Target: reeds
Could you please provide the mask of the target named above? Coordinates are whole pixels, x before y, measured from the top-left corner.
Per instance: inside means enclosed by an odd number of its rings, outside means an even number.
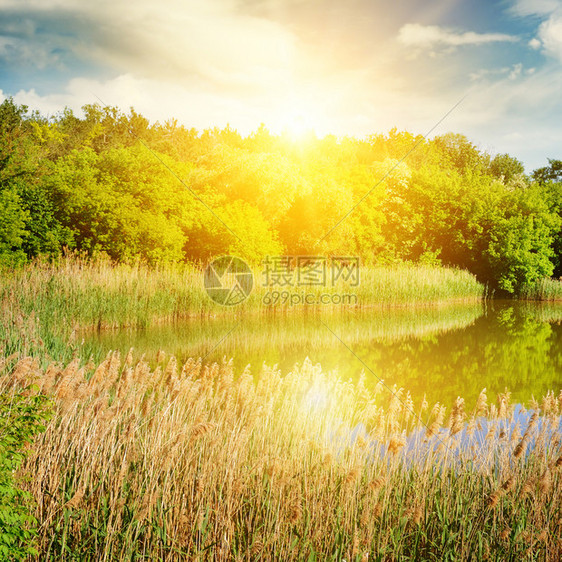
[[[265,366],[256,383],[249,369],[234,374],[231,363],[207,366],[193,359],[180,366],[173,358],[151,370],[145,362],[123,361],[113,352],[99,365],[50,366],[45,373],[30,359],[3,361],[0,390],[11,385],[37,384],[40,391],[55,398],[56,412],[45,433],[37,439],[25,466],[28,488],[36,500],[41,560],[303,560],[485,559],[561,559],[562,471],[561,427],[562,395],[549,394],[542,402],[541,411],[527,412],[512,403],[507,392],[490,405],[484,391],[473,411],[467,411],[461,398],[448,408],[415,404],[404,390],[391,395],[381,384],[370,389],[363,378],[355,385],[308,362],[286,375]]]
[[[562,301],[562,279],[555,279],[545,278],[531,285],[527,285],[522,288],[520,298],[527,300],[548,301]]]
[[[345,310],[351,308],[375,306],[407,306],[466,300],[475,302],[483,296],[483,288],[469,272],[442,268],[419,266],[369,267],[360,269],[360,286],[354,287],[343,282],[334,286],[282,287],[267,287],[263,285],[263,273],[258,266],[254,271],[254,289],[249,298],[238,306],[228,307],[215,304],[205,292],[202,269],[189,265],[181,265],[150,268],[141,264],[116,264],[104,259],[91,260],[75,255],[69,255],[54,262],[37,261],[15,271],[2,271],[0,278],[0,339],[3,343],[3,353],[10,354],[15,352],[58,360],[69,360],[77,353],[84,331],[126,327],[141,328],[189,317],[214,316],[231,317],[248,313],[263,313],[290,309]],[[302,302],[304,293],[312,304],[292,306],[292,303]],[[322,295],[330,304],[318,304]]]

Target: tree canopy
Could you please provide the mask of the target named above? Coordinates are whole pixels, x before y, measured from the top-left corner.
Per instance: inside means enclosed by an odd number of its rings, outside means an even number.
[[[522,163],[505,153],[492,157],[462,135],[450,133],[430,139],[395,130],[363,139],[309,136],[298,141],[270,133],[263,125],[245,138],[230,127],[200,131],[180,125],[174,120],[153,124],[132,109],[127,114],[117,109],[88,104],[80,117],[67,109],[49,120],[8,99],[0,105],[0,262],[12,266],[40,255],[55,256],[68,247],[94,255],[102,252],[117,261],[141,260],[150,264],[173,262],[203,262],[216,255],[233,253],[254,263],[269,255],[356,255],[366,263],[422,262],[449,265],[467,269],[492,287],[514,293],[524,285],[562,271],[562,161],[550,159],[549,164],[526,177]]]

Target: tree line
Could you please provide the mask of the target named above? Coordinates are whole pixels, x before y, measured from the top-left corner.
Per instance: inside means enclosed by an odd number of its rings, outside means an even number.
[[[491,157],[462,135],[450,133],[430,139],[395,130],[362,138],[309,135],[295,142],[288,134],[275,135],[262,126],[246,137],[229,127],[200,131],[177,124],[176,120],[153,124],[132,109],[128,113],[94,104],[84,106],[81,118],[68,109],[49,119],[7,98],[0,106],[0,263],[12,268],[38,256],[56,257],[68,247],[94,256],[104,254],[117,261],[140,260],[149,264],[184,262],[204,263],[214,255],[234,254],[256,263],[268,255],[357,255],[367,264],[407,262],[440,264],[467,269],[492,287],[512,293],[542,278],[562,275],[562,161],[554,160],[526,177],[522,163],[505,153]]]

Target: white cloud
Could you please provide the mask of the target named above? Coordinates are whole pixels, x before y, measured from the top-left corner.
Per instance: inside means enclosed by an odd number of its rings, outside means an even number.
[[[524,69],[522,63],[518,63],[509,67],[505,67],[494,69],[490,69],[484,68],[469,74],[470,81],[480,81],[485,78],[507,76],[509,80],[514,80],[521,76]],[[529,69],[525,69],[525,74],[531,74],[535,72],[534,67]]]
[[[510,70],[510,67],[502,67],[504,68],[494,69],[483,68],[469,74],[470,81],[478,81],[483,79],[483,78],[507,74]]]
[[[378,131],[386,131],[394,127],[426,133],[452,105],[452,100],[421,93],[402,92],[398,89],[373,87],[368,76],[351,74],[343,78],[347,86],[320,88],[310,87],[308,91],[296,92],[294,98],[285,88],[275,92],[257,92],[243,99],[226,94],[209,92],[203,85],[188,85],[136,77],[130,74],[125,74],[113,79],[102,81],[83,77],[73,79],[58,93],[41,95],[35,89],[21,90],[14,95],[15,103],[27,105],[31,109],[37,109],[44,115],[54,116],[67,106],[79,114],[82,105],[96,103],[118,107],[125,111],[131,106],[152,121],[164,121],[173,117],[187,126],[202,129],[229,124],[245,135],[254,130],[263,122],[272,131],[281,132],[290,118],[304,114],[308,123],[320,136],[330,133],[341,135],[351,134],[360,136]]]
[[[473,138],[493,146],[499,152],[507,152],[523,160],[529,171],[545,163],[547,157],[556,157],[556,147],[562,146],[562,101],[558,93],[562,90],[562,72],[550,67],[546,67],[533,73],[524,72],[513,82],[506,73],[503,78],[485,85],[481,84],[474,85],[461,111],[452,116],[449,124],[453,130],[465,131]]]
[[[550,14],[561,8],[562,8],[562,2],[559,0],[515,0],[510,9],[511,13],[521,16],[542,16]]]
[[[103,81],[86,78],[73,78],[60,93],[39,95],[35,89],[21,90],[14,95],[15,103],[28,105],[31,109],[39,109],[42,114],[51,116],[60,112],[66,106],[79,114],[82,105],[97,103],[102,105],[115,106],[125,111],[131,106],[152,121],[164,121],[170,118],[175,118],[189,126],[201,129],[213,126],[224,126],[228,123],[247,129],[248,109],[244,103],[233,98],[210,93],[202,89],[189,88],[176,84],[136,77],[130,74],[125,74],[111,80]]]
[[[518,78],[521,74],[523,67],[522,63],[518,63],[513,66],[508,76],[509,80],[514,80]]]
[[[542,48],[543,53],[562,62],[562,0],[515,0],[510,9],[511,13],[524,17],[533,16],[542,20],[538,27],[537,36],[533,38],[528,42],[528,46],[534,50],[538,50]]]
[[[465,45],[479,45],[496,42],[515,42],[519,40],[515,36],[499,33],[478,33],[470,31],[463,32],[449,29],[438,26],[430,26],[409,23],[405,25],[399,30],[398,39],[401,43],[409,47],[430,48],[441,46],[450,47],[455,47]]]
[[[125,74],[116,78],[104,81],[82,77],[73,79],[58,93],[41,95],[34,89],[20,90],[13,96],[16,103],[27,105],[31,110],[38,109],[43,115],[54,116],[67,106],[80,115],[82,105],[96,103],[119,108],[125,112],[131,107],[152,121],[164,121],[173,118],[187,126],[201,130],[229,124],[243,134],[252,132],[263,122],[271,131],[280,132],[288,125],[286,120],[305,115],[307,123],[321,136],[330,133],[350,133],[350,123],[356,125],[355,132],[367,130],[368,125],[362,121],[363,115],[357,115],[352,111],[342,116],[340,104],[343,93],[335,90],[320,92],[312,89],[308,92],[301,92],[292,99],[290,93],[283,88],[276,92],[255,92],[251,96],[237,97],[227,93],[211,92],[203,85],[188,85],[136,77],[130,74]],[[362,122],[362,129],[356,126]]]
[[[540,25],[538,33],[541,42],[545,53],[550,56],[562,61],[562,14],[553,14],[551,17]]]
[[[25,66],[33,68],[43,69],[49,66],[57,66],[59,63],[58,57],[43,46],[33,46],[28,42],[17,37],[13,37],[0,35],[0,60],[6,60],[19,66]]]
[[[291,30],[265,18],[241,13],[237,8],[237,0],[158,0],[138,0],[134,6],[124,0],[100,0],[95,3],[86,3],[81,0],[0,0],[0,8],[5,8],[5,19],[0,25],[0,34],[7,34],[7,26],[24,17],[41,29],[41,34],[27,34],[25,41],[29,50],[41,53],[47,46],[49,52],[68,52],[78,59],[112,69],[117,73],[130,73],[156,79],[172,80],[179,82],[202,80],[218,88],[233,87],[241,90],[281,85],[289,79],[297,60],[297,39]],[[13,50],[7,52],[3,50],[4,59],[16,64],[21,56]]]

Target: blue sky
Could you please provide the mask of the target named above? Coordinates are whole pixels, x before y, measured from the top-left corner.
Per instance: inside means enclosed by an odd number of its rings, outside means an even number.
[[[464,102],[432,133],[461,132],[490,153],[510,153],[523,161],[528,171],[545,164],[547,157],[562,158],[562,0],[434,1],[408,0],[392,3],[374,0],[138,0],[134,3],[117,0],[0,0],[0,97],[9,97],[51,116],[68,106],[79,112],[82,105],[99,101],[127,110],[131,106],[154,121],[175,118],[186,125],[202,128],[229,123],[245,134],[263,123],[277,132],[286,128],[295,134],[312,128],[320,135],[330,133],[362,136],[396,127],[424,134],[464,95]]]

